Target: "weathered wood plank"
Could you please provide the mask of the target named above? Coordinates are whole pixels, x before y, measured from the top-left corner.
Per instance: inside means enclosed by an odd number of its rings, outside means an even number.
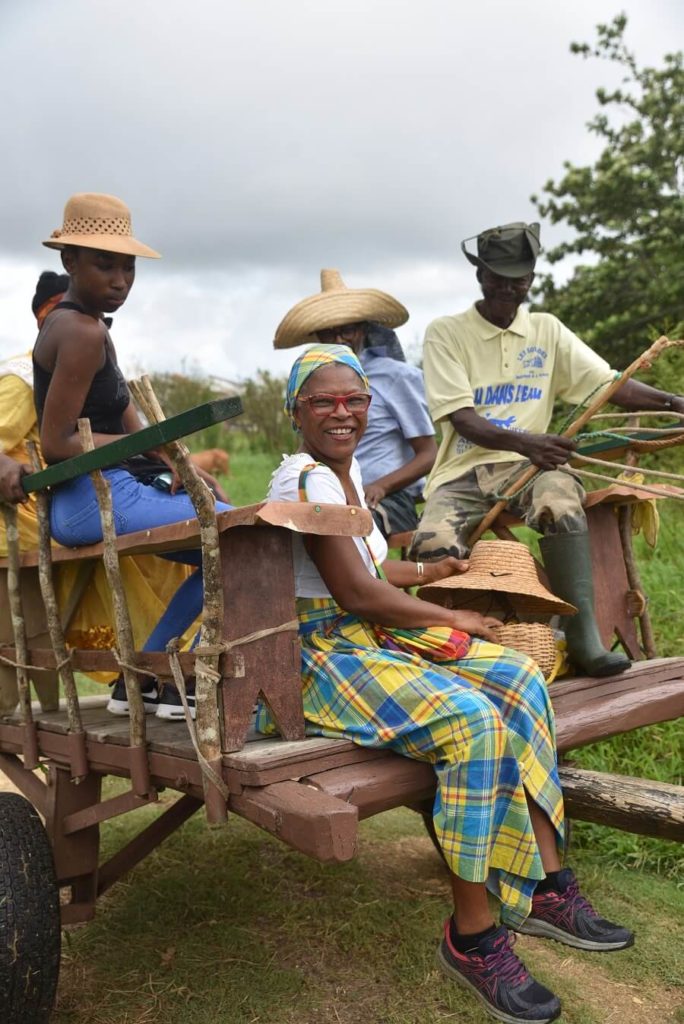
[[[628,655],[632,661],[642,659],[634,618],[629,614],[628,597],[631,588],[627,576],[618,520],[612,505],[598,505],[586,511],[590,537],[592,569],[594,583],[596,618],[601,638],[605,646],[610,649],[617,634],[625,647]]]
[[[285,781],[254,790],[246,790],[230,799],[230,809],[251,821],[297,850],[323,862],[344,862],[352,859],[356,851],[358,815],[357,808],[317,789],[294,781]]]
[[[362,819],[397,806],[430,799],[434,794],[436,783],[434,768],[425,762],[412,761],[395,753],[384,753],[381,758],[305,776],[301,781],[315,787],[332,796],[356,806]]]
[[[368,510],[354,507],[323,504],[280,502],[263,502],[218,513],[216,519],[219,533],[241,526],[279,526],[294,532],[341,536],[365,536],[372,531],[372,519]],[[200,547],[200,526],[195,517],[179,522],[118,536],[116,544],[119,555],[156,554]],[[53,545],[51,556],[53,562],[95,559],[102,558],[103,545],[99,543],[72,548]],[[31,551],[20,553],[20,566],[38,565],[38,552]],[[8,559],[0,557],[0,569],[6,568]]]
[[[684,838],[684,787],[631,777],[583,770],[564,766],[560,771],[567,816],[608,826],[633,833],[682,842]]]

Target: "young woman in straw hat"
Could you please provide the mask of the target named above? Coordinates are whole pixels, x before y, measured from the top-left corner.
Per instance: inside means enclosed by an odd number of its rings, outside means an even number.
[[[49,465],[82,453],[76,422],[83,416],[90,419],[95,448],[141,429],[142,424],[129,396],[104,316],[116,312],[125,302],[135,279],[136,257],[158,258],[159,254],[133,237],[129,209],[120,199],[107,195],[88,193],[72,196],[65,206],[63,225],[43,245],[59,251],[70,282],[63,300],[45,317],[33,350],[34,389],[43,457]],[[111,489],[117,533],[127,533],[188,519],[196,514],[187,494],[175,492],[179,481],[173,476],[170,493],[140,482],[127,466],[104,470]],[[99,510],[91,481],[87,475],[54,488],[51,500],[51,528],[54,538],[64,545],[79,546],[102,540]],[[197,569],[179,588],[145,645],[146,650],[163,650],[170,637],[182,635],[200,613],[202,601],[201,569]],[[176,689],[166,685],[161,700],[153,683],[143,692],[146,710],[163,718],[183,718],[183,709]],[[129,713],[123,683],[120,679],[115,685],[108,709],[117,714]],[[198,551],[165,556],[177,561],[200,566]],[[224,497],[213,478],[202,474],[220,498]],[[164,455],[155,451],[147,454],[159,463],[167,463]],[[219,500],[217,511],[232,507]],[[144,470],[153,477],[149,465]]]
[[[0,500],[17,505],[17,526],[20,551],[36,550],[38,543],[38,523],[35,496],[26,496],[21,484],[22,475],[31,472],[27,442],[40,443],[33,393],[31,352],[0,362]],[[131,606],[134,641],[139,647],[145,642],[179,587],[193,570],[190,566],[170,563],[152,555],[136,555],[122,559],[120,568],[124,585]],[[67,641],[71,646],[87,647],[113,646],[112,599],[102,561],[94,565],[92,578],[67,625]],[[38,280],[31,307],[39,328],[53,308],[63,299],[69,285],[68,275],[44,271]],[[40,647],[39,638],[45,635],[45,618],[37,576],[29,572],[21,586],[28,595],[24,608],[28,635]],[[58,605],[66,608],[80,569],[78,562],[62,562],[54,565]],[[12,713],[18,699],[15,669],[0,664],[0,713]],[[57,692],[58,673],[51,671],[29,672],[45,711],[49,710]],[[0,576],[0,640],[8,640],[13,636],[7,598]],[[0,516],[0,557],[8,554],[4,519]],[[109,682],[114,676],[110,673],[87,673],[94,681]]]
[[[367,747],[383,747],[434,765],[437,787],[434,810],[435,830],[451,873],[454,907],[438,951],[438,963],[447,975],[471,989],[497,1019],[510,1022],[554,1020],[560,1012],[559,999],[531,977],[513,951],[509,929],[556,939],[584,950],[615,950],[632,944],[632,933],[601,918],[579,892],[572,870],[562,868],[563,804],[557,770],[552,711],[542,676],[533,660],[491,642],[493,620],[478,613],[451,610],[417,599],[401,589],[450,575],[463,566],[451,559],[424,565],[386,560],[387,546],[376,527],[369,538],[292,537],[302,653],[303,701],[310,734],[347,738]],[[298,453],[285,457],[271,481],[270,498],[364,505],[361,475],[353,454],[366,426],[370,395],[364,370],[348,346],[312,347],[296,360],[289,377],[286,406],[301,440]],[[488,879],[501,899],[503,922],[497,926],[490,913],[485,884]],[[256,725],[264,732],[271,726],[266,708],[260,708]]]
[[[274,347],[285,348],[312,342],[348,344],[357,355],[368,378],[373,399],[368,416],[368,428],[355,454],[361,467],[366,500],[378,527],[386,538],[391,534],[415,530],[419,524],[415,504],[422,496],[423,485],[437,455],[435,432],[427,407],[421,370],[407,363],[393,329],[406,322],[408,313],[404,306],[388,294],[376,289],[348,289],[337,270],[323,269],[321,273],[321,292],[298,303],[286,315],[275,332]]]

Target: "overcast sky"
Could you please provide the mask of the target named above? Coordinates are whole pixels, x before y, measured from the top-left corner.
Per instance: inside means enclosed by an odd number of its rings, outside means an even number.
[[[473,270],[460,253],[459,240],[497,223],[535,217],[529,195],[562,174],[562,161],[589,162],[599,151],[585,124],[596,112],[595,89],[616,82],[614,67],[569,54],[569,43],[594,40],[594,26],[624,9],[630,18],[626,37],[641,63],[660,63],[664,53],[682,46],[684,10],[681,0],[472,0],[118,0],[0,0],[0,97],[3,112],[0,169],[0,359],[30,347],[35,334],[29,303],[41,269],[60,269],[58,254],[39,245],[62,221],[64,202],[75,191],[116,193],[131,206],[135,236],[162,253],[163,261],[139,260],[136,287],[115,321],[113,335],[124,371],[192,368],[232,379],[246,378],[259,367],[285,373],[295,353],[272,351],[274,328],[293,303],[319,290],[319,268],[338,267],[349,285],[387,289],[408,307],[412,317],[399,333],[406,346],[417,351],[427,322],[438,315],[463,309],[477,296]],[[542,242],[561,237],[542,225]]]

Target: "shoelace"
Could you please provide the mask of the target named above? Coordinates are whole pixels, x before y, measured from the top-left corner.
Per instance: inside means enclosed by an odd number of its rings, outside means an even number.
[[[568,885],[564,892],[560,894],[560,898],[572,904],[578,909],[582,909],[592,917],[597,918],[599,915],[592,905],[580,891],[577,881],[573,880]]]
[[[530,975],[522,962],[512,950],[515,940],[515,936],[509,933],[507,937],[501,940],[501,948],[494,952],[485,955],[483,959],[487,968],[492,970],[504,981],[520,985],[529,979]]]

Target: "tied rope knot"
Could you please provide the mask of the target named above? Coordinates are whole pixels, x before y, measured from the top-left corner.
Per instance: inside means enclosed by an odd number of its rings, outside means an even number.
[[[201,770],[207,779],[219,792],[228,804],[230,796],[230,792],[224,781],[203,755],[200,749],[195,726],[187,699],[186,682],[180,663],[179,654],[180,643],[179,638],[173,638],[166,647],[173,678],[180,696],[190,736]],[[251,643],[268,636],[284,632],[297,630],[299,625],[298,620],[294,619],[274,627],[270,627],[250,633],[234,639],[216,644],[198,644],[195,648],[195,673],[217,686],[221,679],[221,673],[204,661],[201,657],[218,657],[229,650]]]

